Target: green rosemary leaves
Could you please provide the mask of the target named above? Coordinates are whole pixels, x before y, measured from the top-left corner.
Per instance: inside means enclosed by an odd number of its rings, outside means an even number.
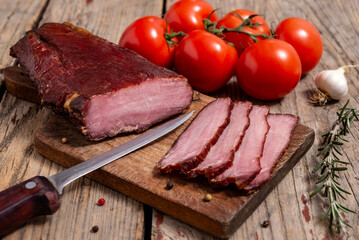
[[[322,216],[321,221],[329,215],[329,227],[330,229],[334,228],[339,234],[342,229],[345,233],[345,226],[351,227],[346,221],[342,213],[355,213],[354,211],[340,204],[337,200],[339,196],[346,201],[345,194],[351,194],[350,192],[340,187],[338,180],[340,178],[339,173],[348,169],[344,166],[350,163],[339,159],[342,155],[340,147],[342,145],[346,142],[348,142],[344,137],[349,131],[352,120],[359,120],[356,109],[348,107],[349,99],[344,106],[338,113],[337,111],[338,118],[333,126],[331,131],[322,135],[323,139],[323,147],[318,149],[317,157],[322,156],[323,160],[313,169],[312,174],[320,170],[321,170],[316,184],[320,184],[320,186],[311,193],[310,197],[312,197],[321,191],[321,195],[329,201],[329,206]]]

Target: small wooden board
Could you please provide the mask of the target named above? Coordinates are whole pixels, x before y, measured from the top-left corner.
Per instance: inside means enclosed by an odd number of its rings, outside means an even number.
[[[314,131],[310,128],[299,124],[294,131],[290,145],[274,171],[271,179],[257,191],[249,195],[243,195],[233,186],[219,189],[211,186],[206,179],[201,177],[189,180],[180,176],[160,175],[155,169],[156,164],[169,149],[180,134],[191,121],[187,122],[174,131],[151,144],[102,168],[86,175],[137,200],[154,207],[163,212],[216,236],[224,238],[229,237],[251,214],[308,150],[314,142]],[[134,134],[123,135],[100,142],[90,142],[74,128],[72,124],[60,116],[53,116],[46,125],[37,131],[35,138],[35,146],[37,151],[49,159],[66,167],[70,167],[111,149],[138,136]],[[196,114],[206,105],[215,99],[200,93],[195,93],[194,99],[188,111],[195,110]],[[17,81],[16,74],[10,75],[4,71],[5,81]],[[204,196],[208,193],[212,195],[212,200],[208,202],[203,201]],[[170,191],[165,189],[167,182],[172,182],[174,186]],[[67,144],[60,141],[64,136],[68,139]],[[29,81],[22,77],[21,81]]]
[[[36,88],[32,83],[28,76],[23,73],[21,68],[20,67],[12,66],[13,67],[8,67],[4,69],[4,73],[5,83],[7,91],[19,98],[32,102],[40,104],[41,102],[38,92]]]

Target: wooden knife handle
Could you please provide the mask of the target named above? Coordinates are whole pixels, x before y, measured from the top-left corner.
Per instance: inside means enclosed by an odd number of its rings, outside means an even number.
[[[20,227],[28,220],[37,216],[44,215],[50,215],[56,212],[60,206],[60,195],[53,185],[46,177],[40,176],[36,176],[5,190],[0,193],[0,237],[5,235]]]

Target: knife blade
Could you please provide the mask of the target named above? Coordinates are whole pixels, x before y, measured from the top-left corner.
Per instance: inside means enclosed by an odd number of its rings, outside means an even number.
[[[47,178],[43,176],[36,176],[5,190],[0,193],[0,237],[1,237],[20,227],[30,219],[42,215],[50,215],[56,212],[60,206],[60,196],[65,186],[75,180],[89,173],[146,145],[165,135],[175,129],[189,119],[194,111],[188,113],[178,117],[125,143],[110,150],[72,167]]]

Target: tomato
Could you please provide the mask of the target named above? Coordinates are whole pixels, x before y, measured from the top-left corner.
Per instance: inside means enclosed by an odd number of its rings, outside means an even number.
[[[177,32],[181,31],[185,33],[189,33],[194,30],[205,30],[203,19],[207,18],[214,9],[210,4],[203,0],[180,0],[172,5],[165,14],[164,18],[174,31]],[[211,16],[210,20],[213,22],[218,20],[216,13],[214,12]]]
[[[292,17],[293,18],[288,18],[279,23],[275,31],[277,38],[285,41],[292,45],[296,50],[301,60],[302,66],[302,74],[309,72],[311,70],[317,65],[321,58],[323,50],[323,45],[321,37],[319,32],[313,24],[305,20],[300,18]]]
[[[236,75],[239,86],[249,95],[255,98],[263,100],[272,100],[281,98],[293,90],[299,82],[301,75],[301,64],[300,59],[295,49],[291,45],[284,41],[276,39],[265,39],[247,48],[239,58],[236,67]]]
[[[218,21],[217,28],[224,27],[232,29],[237,27],[241,25],[243,21],[252,15],[258,15],[258,14],[249,10],[243,9],[239,9],[230,12],[223,17],[223,18]],[[239,56],[243,51],[243,50],[250,46],[254,44],[252,38],[244,33],[236,32],[227,32],[223,34],[225,40],[234,44],[236,46]],[[243,27],[242,31],[252,34],[261,34],[261,35],[265,34],[270,35],[270,29],[266,21],[261,16],[257,16],[251,19],[251,23],[257,24],[252,27],[248,26]],[[256,38],[258,41],[266,38],[260,36]],[[241,15],[242,19],[239,17]]]
[[[175,52],[174,62],[176,71],[188,78],[188,80],[192,87],[202,92],[211,92],[223,87],[234,74],[235,66],[238,56],[235,48],[225,42],[225,41],[211,33],[201,30],[195,30],[185,36],[180,43]]]
[[[174,46],[170,46],[168,45],[164,35],[166,32],[166,22],[162,18],[155,16],[147,16],[139,19],[135,21],[127,27],[123,33],[119,42],[120,46],[128,48],[136,52],[157,65],[169,68],[173,67]],[[169,33],[171,29],[167,26]],[[172,39],[175,41],[177,39]]]

